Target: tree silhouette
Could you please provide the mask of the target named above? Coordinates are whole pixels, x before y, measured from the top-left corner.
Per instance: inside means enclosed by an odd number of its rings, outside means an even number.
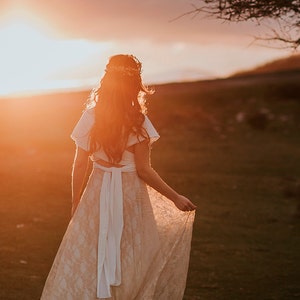
[[[261,40],[277,42],[281,43],[280,47],[285,47],[297,49],[300,45],[300,0],[260,0],[256,1],[252,0],[241,1],[233,0],[199,0],[199,5],[193,5],[193,9],[179,16],[192,15],[194,17],[201,13],[207,16],[216,18],[230,22],[239,22],[253,20],[259,25],[263,24],[269,28],[269,32],[265,36],[254,38],[257,40]]]

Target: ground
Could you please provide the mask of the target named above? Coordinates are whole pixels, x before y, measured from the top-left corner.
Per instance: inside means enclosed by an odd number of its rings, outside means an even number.
[[[172,186],[192,199],[197,205],[187,286],[184,299],[193,300],[300,299],[300,255],[300,128],[299,73],[273,75],[160,86],[156,87],[156,94],[149,99],[149,116],[161,134],[161,139],[154,144],[152,164],[161,176]],[[0,251],[0,299],[10,300],[15,299],[33,300],[39,298],[46,278],[58,247],[70,218],[70,175],[75,146],[68,137],[81,113],[88,92],[47,95],[0,100],[0,150],[1,156],[0,181],[0,236],[1,240]]]

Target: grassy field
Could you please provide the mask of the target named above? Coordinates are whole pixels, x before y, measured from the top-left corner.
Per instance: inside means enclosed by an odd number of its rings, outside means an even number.
[[[149,115],[162,137],[153,147],[153,166],[166,180],[180,192],[189,196],[198,206],[194,229],[190,265],[185,300],[199,299],[203,300],[290,299],[300,299],[300,139],[300,102],[299,71],[273,75],[246,77],[224,80],[157,86],[156,93],[149,101]],[[0,182],[0,241],[0,299],[10,300],[15,299],[34,300],[39,298],[45,280],[70,217],[70,176],[74,147],[69,135],[83,108],[83,102],[89,93],[83,92],[0,100],[0,151],[1,155]]]

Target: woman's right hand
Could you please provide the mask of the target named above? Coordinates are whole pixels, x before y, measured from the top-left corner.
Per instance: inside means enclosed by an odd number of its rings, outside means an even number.
[[[183,211],[191,211],[196,209],[196,206],[186,197],[182,195],[178,195],[173,201],[177,208]]]

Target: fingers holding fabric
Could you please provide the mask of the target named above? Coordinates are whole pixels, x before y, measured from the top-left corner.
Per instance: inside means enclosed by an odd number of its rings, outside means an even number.
[[[186,197],[182,195],[178,195],[178,197],[173,201],[177,208],[183,211],[192,211],[196,209],[196,205],[195,205]]]

